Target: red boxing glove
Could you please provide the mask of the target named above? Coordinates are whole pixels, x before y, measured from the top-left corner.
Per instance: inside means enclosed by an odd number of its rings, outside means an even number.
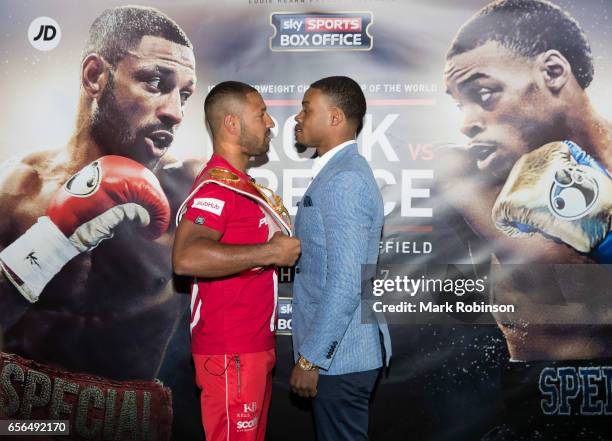
[[[89,249],[96,245],[99,241],[112,236],[112,229],[125,219],[136,220],[144,227],[140,232],[145,238],[154,239],[162,235],[169,227],[170,211],[169,204],[158,180],[151,171],[136,161],[120,156],[104,156],[93,162],[71,177],[52,198],[46,212],[51,221],[73,242],[79,237],[79,241]]]
[[[140,164],[128,158],[117,156],[105,156],[91,163],[70,178],[52,197],[45,216],[40,217],[24,234],[0,252],[0,268],[11,283],[31,302],[35,302],[46,285],[62,268],[66,263],[80,253],[92,250],[103,240],[112,237],[116,226],[127,220],[136,222],[143,227],[139,230],[145,238],[154,239],[161,236],[169,227],[170,213],[169,203],[158,180],[152,172]]]

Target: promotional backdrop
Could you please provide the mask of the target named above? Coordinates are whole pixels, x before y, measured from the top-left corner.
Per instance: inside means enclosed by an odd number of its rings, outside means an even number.
[[[380,266],[405,275],[437,263],[448,276],[448,264],[465,264],[468,272],[489,271],[493,246],[474,224],[466,224],[459,210],[452,209],[437,193],[445,146],[466,144],[466,104],[457,108],[444,80],[447,51],[461,25],[488,2],[480,0],[444,1],[400,0],[271,0],[146,1],[176,21],[194,43],[197,85],[184,110],[184,119],[167,154],[178,161],[168,168],[201,167],[213,151],[204,123],[203,102],[208,91],[221,80],[239,80],[253,85],[262,94],[276,125],[268,156],[254,159],[249,174],[281,195],[292,217],[309,182],[314,149],[297,149],[294,140],[294,118],[301,108],[301,99],[309,84],[328,75],[348,75],[362,85],[369,106],[358,141],[359,149],[374,171],[385,202],[385,223],[380,251]],[[39,302],[4,330],[4,350],[61,370],[99,375],[113,381],[159,379],[173,392],[173,439],[201,439],[198,392],[194,385],[189,346],[189,281],[171,275],[170,250],[173,229],[156,242],[140,242],[127,246],[132,231],[126,228],[91,252],[86,262],[78,256],[48,285]],[[504,378],[510,359],[505,336],[489,313],[473,316],[440,314],[430,317],[388,314],[394,351],[391,366],[382,373],[369,415],[372,440],[476,440],[498,427],[508,415]],[[40,202],[27,197],[30,181],[12,176],[22,158],[50,149],[63,150],[75,133],[82,53],[90,24],[106,8],[126,3],[110,1],[8,1],[1,3],[2,28],[0,44],[0,75],[2,82],[0,158],[3,162],[2,194],[1,247],[8,247],[28,226],[14,220]],[[591,47],[595,67],[593,80],[586,90],[592,106],[604,119],[612,118],[612,50],[609,45],[611,4],[604,0],[556,0],[556,4],[581,23]],[[268,440],[314,440],[309,403],[289,393],[288,378],[292,365],[289,302],[284,303],[277,342],[277,361],[268,430]],[[30,42],[27,29],[38,17],[49,17],[57,23],[56,47],[42,51]],[[607,386],[607,395],[591,395],[612,410],[611,378],[602,370],[597,378],[600,392]],[[108,416],[98,432],[89,420],[82,431],[97,439],[114,433]],[[282,269],[280,296],[291,297],[291,271]],[[145,418],[146,396],[135,395],[137,425]],[[53,401],[33,385],[34,410]],[[186,177],[171,192],[171,201],[185,195],[190,183]],[[0,410],[9,416],[25,415],[6,398]],[[568,388],[565,399],[580,404],[583,392]],[[466,186],[463,196],[478,204],[478,194]],[[17,384],[18,375],[6,372],[2,384]],[[115,427],[125,423],[121,406],[117,405]],[[89,267],[86,279],[77,277],[79,264]],[[93,392],[82,399],[99,410]],[[61,153],[50,168],[62,169]],[[567,334],[559,333],[558,345],[565,346]],[[145,438],[147,427],[131,432]],[[597,342],[611,342],[607,332]],[[102,401],[108,405],[109,394],[105,392]],[[7,284],[2,290],[19,291]]]

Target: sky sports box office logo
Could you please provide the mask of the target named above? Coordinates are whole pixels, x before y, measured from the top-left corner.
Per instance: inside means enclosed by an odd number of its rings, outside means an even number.
[[[291,335],[292,329],[292,297],[278,297],[277,310],[277,322],[276,331],[277,335]]]
[[[372,12],[337,12],[333,13],[306,13],[302,14],[286,13],[273,13],[269,21],[274,28],[274,34],[270,39],[270,48],[274,51],[306,51],[371,50],[373,43],[373,38],[367,31],[373,21]]]

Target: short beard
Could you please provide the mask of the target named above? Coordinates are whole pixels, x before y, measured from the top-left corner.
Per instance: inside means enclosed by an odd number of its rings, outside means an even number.
[[[109,81],[102,92],[92,118],[90,128],[90,134],[95,143],[99,146],[105,155],[120,155],[134,160],[154,171],[160,163],[160,158],[148,158],[143,149],[138,149],[136,145],[138,138],[157,130],[166,130],[174,134],[174,127],[161,123],[144,125],[140,127],[131,127],[126,113],[121,108],[114,93],[114,78],[111,70],[109,73]]]
[[[254,136],[246,130],[245,125],[243,120],[241,119],[239,144],[252,156],[257,156],[261,155],[265,153],[269,150],[269,142],[261,142]]]
[[[107,84],[102,92],[92,118],[90,128],[90,134],[92,138],[105,153],[111,154],[116,153],[125,155],[130,152],[130,147],[134,145],[136,136],[130,129],[126,116],[118,104],[114,91],[114,79],[112,71],[109,71],[109,79]]]

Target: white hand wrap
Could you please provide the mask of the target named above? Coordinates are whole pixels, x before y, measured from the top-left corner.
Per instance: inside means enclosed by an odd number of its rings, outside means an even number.
[[[25,298],[32,303],[37,301],[40,294],[49,281],[59,272],[66,263],[80,253],[73,244],[57,227],[48,217],[43,216],[22,235],[0,253],[0,265],[6,276]]]

